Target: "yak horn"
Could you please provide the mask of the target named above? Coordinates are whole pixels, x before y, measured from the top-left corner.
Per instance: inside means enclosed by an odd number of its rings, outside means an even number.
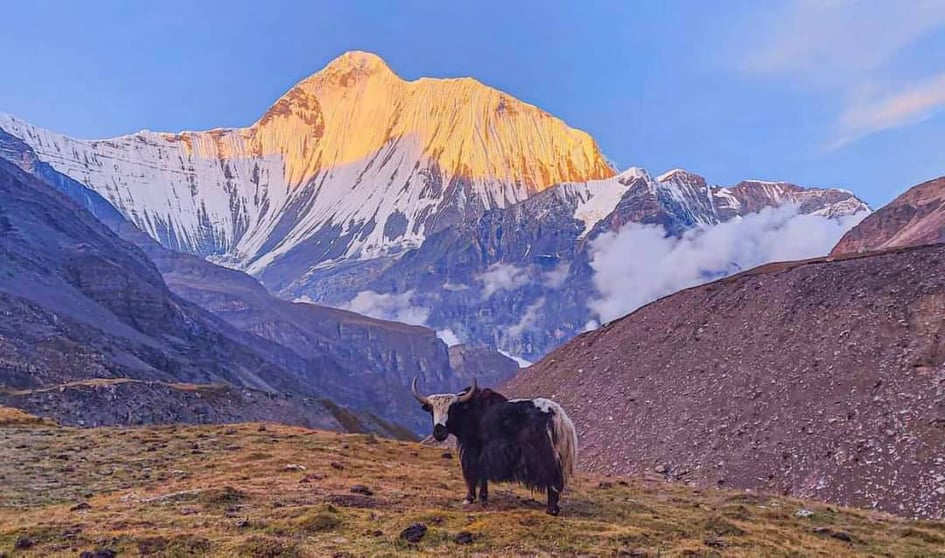
[[[414,397],[421,403],[425,405],[429,404],[429,399],[425,396],[420,394],[417,389],[417,384],[419,376],[415,376],[412,382],[411,386],[411,390]]]
[[[468,392],[464,394],[459,396],[458,401],[461,402],[465,402],[472,398],[473,395],[477,389],[477,384],[475,376],[472,381],[472,384]]]

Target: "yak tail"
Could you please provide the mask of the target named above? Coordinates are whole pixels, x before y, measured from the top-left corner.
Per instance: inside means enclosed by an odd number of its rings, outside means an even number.
[[[553,418],[549,430],[558,463],[561,470],[563,482],[565,487],[573,475],[577,459],[578,443],[576,431],[574,425],[561,406],[551,401],[553,408]]]

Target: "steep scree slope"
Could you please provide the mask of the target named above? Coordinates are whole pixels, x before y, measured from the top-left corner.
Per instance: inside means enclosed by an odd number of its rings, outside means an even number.
[[[598,330],[580,335],[513,379],[508,386],[509,395],[550,396],[564,405],[580,430],[583,469],[621,474],[653,472],[698,485],[751,488],[880,509],[911,516],[944,517],[945,505],[945,246],[887,252],[860,258],[771,265],[666,297]]]

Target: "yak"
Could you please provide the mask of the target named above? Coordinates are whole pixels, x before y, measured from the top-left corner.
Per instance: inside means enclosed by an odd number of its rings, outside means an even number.
[[[530,489],[547,495],[546,514],[559,515],[559,497],[572,475],[577,457],[577,438],[574,426],[560,405],[548,399],[509,399],[490,389],[479,389],[474,377],[471,386],[456,394],[422,395],[417,388],[418,377],[414,377],[411,387],[412,394],[432,416],[434,439],[444,442],[450,433],[456,437],[467,493],[463,503],[471,505],[478,498],[484,505],[488,499],[488,482],[516,482]]]

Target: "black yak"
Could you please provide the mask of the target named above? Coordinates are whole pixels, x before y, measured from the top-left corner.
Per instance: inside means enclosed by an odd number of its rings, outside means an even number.
[[[418,390],[416,376],[411,387],[414,396],[433,417],[433,438],[442,442],[452,433],[457,439],[467,492],[464,503],[474,503],[478,492],[479,500],[484,503],[488,500],[488,481],[519,483],[532,490],[547,494],[547,514],[559,515],[559,496],[573,473],[577,451],[577,439],[574,426],[562,408],[553,401],[541,398],[509,400],[502,395],[489,389],[479,389],[474,378],[472,386],[457,394],[422,395]]]

